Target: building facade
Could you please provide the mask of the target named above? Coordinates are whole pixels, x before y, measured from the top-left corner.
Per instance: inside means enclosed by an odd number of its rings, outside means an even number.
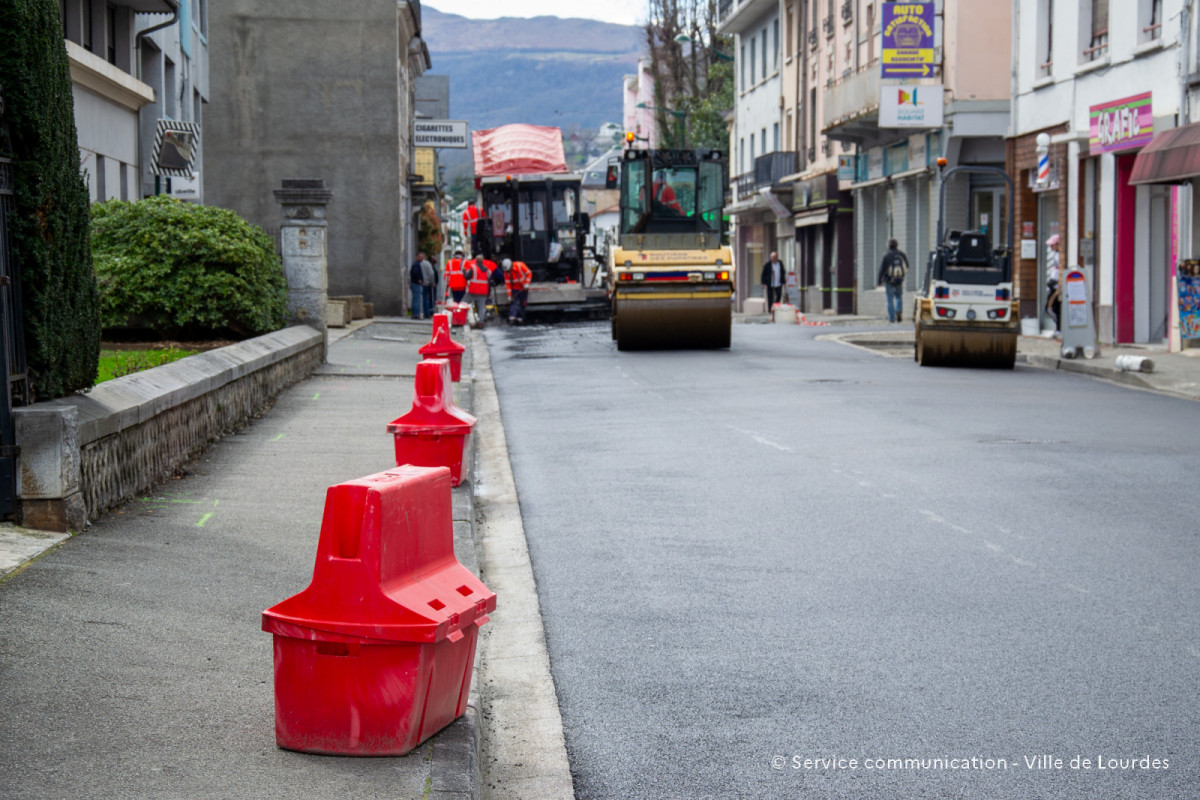
[[[271,193],[286,179],[322,178],[334,195],[328,207],[328,278],[330,295],[363,295],[381,315],[403,314],[409,307],[407,269],[416,249],[416,213],[413,187],[430,179],[414,172],[415,79],[430,67],[429,51],[421,37],[420,3],[416,0],[360,0],[330,9],[329,4],[306,0],[224,0],[211,8],[213,101],[208,112],[207,158],[221,167],[206,174],[208,202],[230,208],[277,236],[281,212]]]
[[[736,270],[736,308],[743,311],[745,298],[763,296],[760,278],[762,265],[772,251],[777,251],[789,273],[795,270],[794,228],[791,207],[792,185],[783,179],[796,173],[796,152],[786,147],[783,95],[784,47],[780,0],[723,0],[718,6],[718,33],[734,37],[735,105],[730,138],[730,202],[726,211],[733,221],[732,240]]]
[[[92,201],[135,200],[161,193],[192,201],[203,202],[204,157],[203,110],[208,101],[208,0],[60,0],[60,12],[73,85],[74,107],[81,162]],[[156,166],[158,122],[185,123],[197,133],[191,170],[195,178],[165,175]]]
[[[1089,0],[1073,3],[1019,0],[1014,28],[1014,86],[1012,132],[1007,154],[1008,170],[1019,188],[1017,217],[1021,254],[1018,289],[1024,317],[1052,327],[1045,308],[1047,289],[1047,239],[1058,233],[1063,265],[1082,265],[1089,273],[1098,336],[1103,343],[1162,343],[1171,337],[1175,270],[1179,261],[1192,255],[1191,177],[1172,174],[1157,175],[1165,182],[1141,182],[1134,175],[1140,152],[1158,138],[1187,123],[1195,56],[1184,43],[1195,40],[1195,21],[1185,0],[1133,0],[1123,3]],[[1050,174],[1038,181],[1038,137],[1044,135],[1043,150],[1049,157]]]
[[[843,74],[853,70],[856,57],[854,20],[844,4],[831,14],[831,4],[801,0],[783,0],[781,14],[784,24],[783,118],[785,150],[796,152],[797,173],[783,179],[791,186],[794,238],[796,290],[792,299],[804,312],[833,311],[852,314],[856,309],[854,257],[854,208],[849,179],[839,181],[838,166],[842,156],[853,151],[849,142],[836,142],[825,136],[823,121],[826,91]]]
[[[885,313],[884,292],[876,286],[878,268],[889,239],[895,238],[910,260],[906,291],[917,291],[928,255],[935,245],[941,181],[936,159],[945,157],[950,167],[961,165],[988,166],[1003,171],[1010,110],[1011,43],[1012,13],[1009,3],[981,4],[957,0],[926,4],[932,53],[928,76],[883,78],[885,39],[883,25],[893,4],[853,0],[836,3],[818,3],[823,36],[828,18],[849,32],[837,51],[830,63],[837,76],[825,86],[821,111],[824,134],[842,149],[849,145],[854,178],[848,185],[853,194],[855,225],[855,295],[857,313],[881,316]],[[999,242],[1008,220],[1003,202],[1003,176],[976,174],[956,179],[947,189],[946,230],[970,228],[983,230]],[[920,107],[921,115],[906,113]]]

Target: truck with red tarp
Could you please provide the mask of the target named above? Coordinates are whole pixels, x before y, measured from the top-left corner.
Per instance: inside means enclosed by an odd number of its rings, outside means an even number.
[[[533,276],[526,312],[532,315],[549,312],[606,315],[608,306],[606,289],[584,285],[583,253],[585,240],[590,228],[589,215],[581,210],[581,176],[568,172],[560,128],[515,124],[473,132],[472,139],[478,203],[477,220],[473,220],[474,231],[463,231],[474,251],[499,264],[505,258],[526,263]],[[509,301],[502,288],[497,290],[496,307],[502,312]]]

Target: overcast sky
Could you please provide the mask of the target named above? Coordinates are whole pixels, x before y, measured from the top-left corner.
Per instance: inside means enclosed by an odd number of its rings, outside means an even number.
[[[479,0],[425,0],[424,5],[432,7],[442,12],[456,14],[472,18],[529,17],[542,15],[580,17],[630,25],[638,25],[645,21],[647,0],[592,0],[582,3],[571,4],[568,12],[564,13],[562,0],[496,0],[492,3]]]

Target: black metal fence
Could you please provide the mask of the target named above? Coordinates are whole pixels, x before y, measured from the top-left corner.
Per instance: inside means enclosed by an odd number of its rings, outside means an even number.
[[[3,86],[0,84],[0,339],[0,375],[4,380],[0,386],[3,396],[0,400],[0,517],[12,517],[16,504],[16,458],[18,454],[15,438],[13,406],[26,404],[28,399],[19,276],[13,262],[9,221],[15,212],[13,163],[5,112]]]

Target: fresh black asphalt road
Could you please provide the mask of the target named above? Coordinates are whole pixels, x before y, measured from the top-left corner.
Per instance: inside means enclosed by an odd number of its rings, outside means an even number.
[[[604,323],[488,330],[487,334],[579,799],[717,798],[1194,798],[1200,781],[1200,544],[1194,499],[1200,465],[1197,405],[1020,365],[1012,372],[918,368],[910,358],[886,358],[813,337],[829,330],[739,324],[729,351],[618,353]]]

